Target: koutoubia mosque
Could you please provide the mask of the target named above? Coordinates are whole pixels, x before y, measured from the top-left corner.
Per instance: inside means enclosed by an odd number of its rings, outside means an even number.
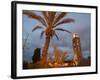
[[[73,43],[73,47],[74,55],[73,61],[74,65],[77,65],[75,66],[79,65],[82,59],[82,54],[81,47],[80,38],[79,34],[75,33],[73,35],[73,41],[72,39]]]

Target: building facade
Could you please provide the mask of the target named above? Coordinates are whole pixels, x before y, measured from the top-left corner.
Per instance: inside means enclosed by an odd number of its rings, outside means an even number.
[[[73,62],[75,66],[81,65],[80,64],[80,63],[82,59],[82,54],[81,49],[80,38],[79,34],[75,33],[73,35],[73,41],[72,39],[73,43],[73,47],[74,55]]]

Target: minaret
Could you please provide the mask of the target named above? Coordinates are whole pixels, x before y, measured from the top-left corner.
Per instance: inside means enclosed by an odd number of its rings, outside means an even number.
[[[81,49],[80,38],[79,34],[75,33],[73,35],[73,45],[74,57],[73,62],[75,66],[78,66],[80,63],[82,56]]]

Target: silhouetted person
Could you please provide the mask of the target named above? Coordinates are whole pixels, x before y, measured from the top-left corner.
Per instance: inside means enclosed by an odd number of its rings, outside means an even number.
[[[36,48],[34,51],[34,55],[32,57],[32,62],[35,63],[41,60],[40,59],[41,48]]]

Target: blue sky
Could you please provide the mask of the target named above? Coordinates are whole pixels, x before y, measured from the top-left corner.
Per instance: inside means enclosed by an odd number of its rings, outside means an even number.
[[[75,22],[73,23],[64,24],[59,26],[58,27],[69,30],[76,33],[79,33],[81,42],[82,53],[84,57],[88,57],[90,54],[90,34],[91,24],[90,26],[91,22],[90,24],[91,16],[91,14],[87,13],[76,13],[68,12],[68,13],[65,18],[71,18],[75,20]],[[44,43],[44,36],[41,40],[40,38],[40,34],[42,30],[40,29],[33,32],[32,31],[32,27],[33,29],[36,25],[40,25],[42,24],[37,21],[28,17],[29,16],[23,15],[23,38],[25,38],[28,33],[29,35],[26,46],[27,48],[23,54],[23,59],[28,62],[31,62],[31,58],[33,54],[35,48],[42,48]],[[54,36],[50,43],[49,52],[49,54],[48,55],[53,57],[54,55],[53,56],[53,51],[54,47],[52,46],[56,46],[60,49],[64,51],[67,51],[69,54],[69,58],[72,59],[73,57],[73,53],[72,40],[72,36],[69,34],[64,32],[58,31],[57,30],[58,37],[59,35],[60,40],[57,40]],[[40,12],[36,11],[33,12],[35,12],[39,15],[41,15]]]

